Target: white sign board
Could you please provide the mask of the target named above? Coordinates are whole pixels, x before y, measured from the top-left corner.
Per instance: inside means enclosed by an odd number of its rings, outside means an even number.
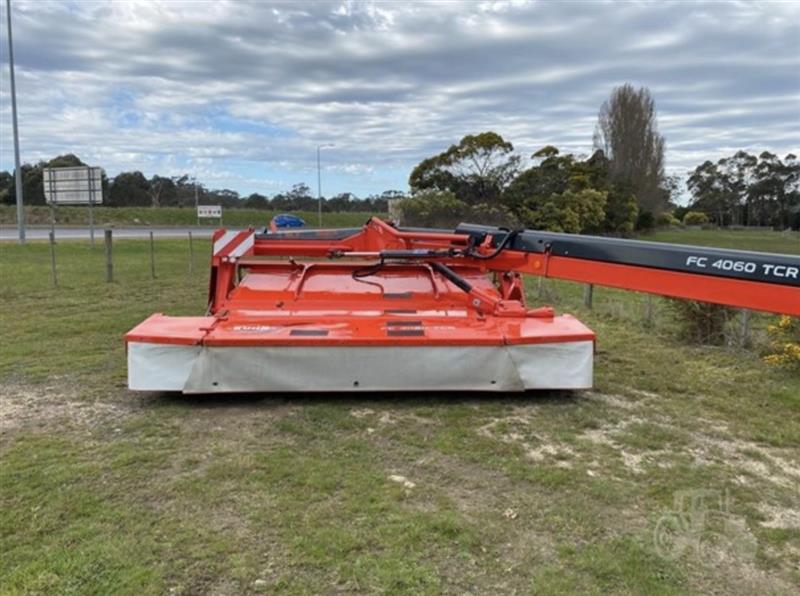
[[[79,167],[43,168],[43,182],[45,197],[50,204],[101,204],[103,199],[102,184],[102,168],[98,167],[80,166]]]
[[[222,218],[222,205],[197,205],[197,218]]]

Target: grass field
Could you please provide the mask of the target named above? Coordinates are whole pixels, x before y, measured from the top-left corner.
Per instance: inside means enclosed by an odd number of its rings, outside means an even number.
[[[595,391],[517,395],[370,395],[189,397],[133,394],[126,391],[123,333],[153,311],[192,315],[204,311],[207,270],[199,249],[193,275],[189,273],[187,243],[164,239],[156,243],[157,279],[151,280],[146,242],[115,242],[115,283],[104,283],[103,249],[66,241],[57,245],[60,287],[51,288],[47,244],[0,244],[3,343],[0,353],[0,588],[3,593],[155,594],[328,593],[652,593],[791,594],[800,583],[800,377],[762,364],[756,351],[682,345],[674,339],[667,311],[657,298],[652,327],[643,324],[643,296],[597,288],[592,312],[581,307],[581,287],[567,283],[528,284],[531,304],[549,302],[580,317],[599,334]],[[748,246],[798,253],[795,238],[774,236]],[[751,240],[691,232],[684,242],[726,245]],[[756,317],[757,332],[768,318]]]
[[[794,254],[800,254],[800,232],[783,232],[779,233],[761,230],[729,230],[721,231],[673,228],[665,230],[659,230],[649,235],[644,235],[642,239],[682,244],[715,246],[725,248]]]
[[[146,207],[128,207],[120,208],[98,206],[93,208],[96,225],[136,226],[140,225],[167,226],[191,226],[197,224],[196,212],[194,208],[176,208],[164,207],[155,209]],[[268,225],[271,219],[278,211],[247,209],[223,209],[223,221],[226,226],[244,227],[249,226],[258,227]],[[341,212],[337,213],[323,213],[323,227],[347,227],[360,226],[370,217],[370,213],[357,212],[353,213]],[[62,206],[57,209],[57,221],[59,225],[89,226],[88,207]],[[30,206],[26,209],[27,225],[49,225],[51,221],[50,207],[45,206]],[[0,205],[0,225],[16,225],[16,210],[13,206]],[[293,213],[304,219],[309,226],[316,226],[318,219],[318,212],[297,211]],[[203,225],[217,225],[217,219],[203,220]]]

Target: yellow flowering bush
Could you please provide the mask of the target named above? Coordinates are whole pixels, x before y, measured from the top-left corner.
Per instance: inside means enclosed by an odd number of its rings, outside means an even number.
[[[762,360],[771,365],[800,369],[800,318],[781,316],[776,323],[768,327],[768,332],[771,340],[770,345],[770,353],[764,356]]]

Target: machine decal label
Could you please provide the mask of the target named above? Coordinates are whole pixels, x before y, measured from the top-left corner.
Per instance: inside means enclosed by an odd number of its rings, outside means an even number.
[[[260,325],[237,325],[232,328],[233,332],[256,333],[268,333],[281,330],[285,327],[270,326]]]
[[[720,271],[753,274],[757,273],[768,278],[772,277],[780,279],[792,279],[796,280],[800,279],[800,268],[791,266],[769,263],[758,263],[751,261],[720,258],[715,258],[693,255],[687,257],[685,265],[690,268],[701,269],[716,269]]]

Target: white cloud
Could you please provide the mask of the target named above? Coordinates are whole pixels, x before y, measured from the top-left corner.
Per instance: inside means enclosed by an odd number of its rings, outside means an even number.
[[[790,3],[645,3],[463,2],[431,3],[311,2],[307,3],[138,1],[72,3],[16,0],[13,4],[23,158],[30,161],[70,151],[113,172],[132,169],[177,175],[191,169],[207,181],[220,180],[243,191],[271,191],[288,179],[313,181],[316,144],[334,142],[337,147],[326,156],[331,191],[380,192],[379,183],[399,187],[415,162],[468,134],[490,129],[499,131],[525,155],[548,143],[580,154],[589,151],[597,110],[614,86],[627,81],[652,88],[660,111],[660,125],[668,144],[668,169],[679,172],[735,148],[766,148],[782,154],[800,149],[800,8]],[[8,76],[5,68],[0,79],[0,167],[11,167]]]

